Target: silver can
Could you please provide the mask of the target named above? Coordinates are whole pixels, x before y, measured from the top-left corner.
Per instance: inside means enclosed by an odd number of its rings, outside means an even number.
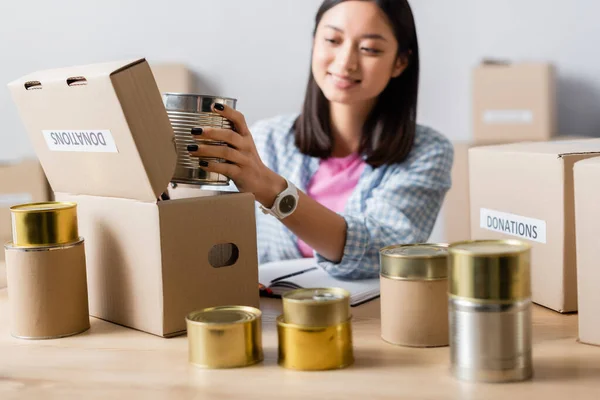
[[[483,240],[454,243],[449,248],[449,316],[451,359],[451,368],[454,376],[461,380],[481,382],[506,382],[527,380],[533,376],[532,359],[531,325],[530,245],[516,240]]]
[[[200,158],[191,156],[187,149],[188,145],[199,144],[222,146],[228,145],[224,142],[194,137],[191,133],[192,128],[199,127],[207,127],[227,129],[233,129],[233,124],[228,120],[213,112],[211,108],[213,103],[220,103],[235,109],[237,100],[232,98],[193,94],[165,93],[161,96],[174,132],[176,148],[178,157],[176,169],[171,182],[195,185],[206,185],[225,186],[229,184],[229,178],[221,174],[205,171],[198,167],[201,159],[213,162],[225,162],[225,160],[216,158]]]

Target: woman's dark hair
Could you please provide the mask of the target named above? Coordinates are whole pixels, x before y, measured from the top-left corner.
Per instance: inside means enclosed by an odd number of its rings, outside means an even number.
[[[419,56],[417,35],[412,11],[407,0],[362,0],[375,2],[385,14],[391,23],[398,45],[397,57],[406,57],[408,65],[401,75],[391,79],[387,86],[379,96],[363,127],[363,131],[358,152],[366,157],[366,162],[374,167],[401,162],[407,157],[413,146],[416,126],[416,121],[419,75]],[[330,125],[329,102],[315,81],[311,68],[302,112],[295,122],[295,145],[304,154],[320,158],[329,158],[333,149],[333,139]],[[324,13],[333,7],[347,0],[325,0],[317,12],[313,37]]]

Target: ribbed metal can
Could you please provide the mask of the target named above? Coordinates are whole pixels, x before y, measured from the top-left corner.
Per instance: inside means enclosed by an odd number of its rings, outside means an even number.
[[[221,174],[206,171],[198,167],[201,159],[213,162],[225,162],[225,160],[217,158],[201,158],[191,156],[187,149],[188,145],[200,144],[222,146],[227,146],[227,143],[213,140],[194,137],[191,133],[192,128],[199,127],[207,127],[227,129],[234,129],[233,124],[213,111],[211,107],[215,103],[220,103],[236,109],[237,99],[223,97],[194,94],[172,93],[163,93],[162,96],[164,105],[174,132],[177,155],[177,163],[172,182],[185,184],[223,186],[229,184],[229,178]]]
[[[455,377],[462,380],[485,382],[505,382],[526,380],[532,377],[531,309],[530,256],[530,245],[516,240],[482,240],[455,243],[449,246],[449,312],[451,359],[451,368]]]
[[[396,345],[415,347],[425,347],[448,346],[448,253],[446,244],[425,244],[409,244],[388,246],[380,250],[381,337],[384,341]]]
[[[262,312],[256,308],[245,306],[219,306],[192,312],[186,317],[187,331],[189,347],[189,363],[202,368],[215,369],[244,367],[255,364],[263,360],[262,337]]]

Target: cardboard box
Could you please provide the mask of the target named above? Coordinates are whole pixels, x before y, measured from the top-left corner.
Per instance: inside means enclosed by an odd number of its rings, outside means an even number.
[[[51,199],[50,189],[44,173],[38,161],[34,159],[23,159],[7,162],[0,162],[0,244],[3,246],[0,249],[0,261],[4,260],[4,243],[12,241],[12,233],[10,207],[14,205],[35,202],[43,202]]]
[[[600,345],[600,284],[600,158],[596,157],[577,162],[574,167],[576,229],[577,265],[578,298],[579,312],[579,340],[584,343]]]
[[[169,92],[174,93],[198,93],[198,82],[193,72],[186,65],[177,63],[151,63],[151,69],[160,92],[161,93]]]
[[[532,244],[532,301],[560,312],[577,311],[577,292],[573,168],[576,161],[600,155],[600,139],[585,139],[532,143],[525,143],[478,147],[469,150],[470,195],[471,211],[471,239],[518,238]]]
[[[473,72],[472,102],[473,110],[473,139],[480,144],[491,143],[508,143],[522,141],[540,141],[547,140],[556,135],[557,129],[556,96],[556,81],[554,68],[551,64],[535,63],[502,64],[485,62],[475,68]]]
[[[442,232],[444,242],[449,243],[461,241],[470,239],[470,219],[469,194],[468,149],[474,146],[474,142],[453,142],[454,150],[454,161],[451,175],[452,185],[445,197],[440,216],[442,219]]]
[[[157,200],[167,188],[175,168],[176,158],[174,135],[149,65],[143,60],[99,64],[38,72],[12,82],[9,86],[36,152],[58,200],[77,202],[80,233],[85,239],[90,315],[161,336],[177,335],[185,331],[185,315],[193,310],[213,306],[231,304],[258,306],[258,275],[254,197],[244,193],[216,193],[212,196],[166,201]]]

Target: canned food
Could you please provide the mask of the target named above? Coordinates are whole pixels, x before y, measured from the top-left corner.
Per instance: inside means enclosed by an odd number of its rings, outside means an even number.
[[[298,289],[285,293],[282,297],[284,319],[286,323],[305,326],[314,326],[318,327],[331,326],[347,321],[350,317],[349,292],[340,288],[308,288],[304,289]]]
[[[89,317],[85,254],[83,238],[79,240],[73,244],[36,247],[18,247],[11,243],[5,245],[6,264],[10,313],[10,330],[12,336],[24,339],[49,339],[70,336],[86,331],[90,328]]]
[[[283,314],[277,318],[278,345],[278,364],[283,367],[296,370],[321,370],[340,369],[351,365],[354,361],[352,339],[351,322],[350,318],[343,322],[330,326],[324,326],[320,327],[291,324],[284,321]]]
[[[455,243],[449,247],[450,258],[449,285],[449,307],[451,362],[453,374],[459,379],[471,381],[498,382],[519,381],[529,379],[532,375],[531,316],[530,245],[516,240],[483,240]]]
[[[448,345],[448,253],[446,244],[408,244],[384,247],[380,251],[381,338],[391,344],[415,347],[432,347]]]
[[[198,167],[201,160],[224,162],[226,160],[210,158],[200,158],[191,156],[186,146],[200,143],[208,145],[228,146],[225,142],[206,139],[200,137],[196,138],[191,133],[192,128],[199,127],[208,127],[228,129],[233,129],[232,123],[213,111],[211,107],[213,103],[221,103],[235,109],[237,100],[232,98],[192,94],[164,93],[162,96],[165,107],[175,135],[175,142],[178,158],[175,172],[171,182],[198,185],[213,185],[217,186],[229,184],[229,178],[223,175],[212,172],[208,172]]]
[[[189,345],[189,363],[204,368],[232,368],[249,366],[263,360],[262,340],[261,311],[253,307],[241,306],[219,306],[193,312],[186,317],[188,341]]]
[[[77,211],[75,203],[67,202],[44,202],[40,203],[36,203],[17,205],[10,208],[12,221],[12,242],[14,246],[21,247],[33,247],[62,245],[77,242],[79,239],[77,221]]]

